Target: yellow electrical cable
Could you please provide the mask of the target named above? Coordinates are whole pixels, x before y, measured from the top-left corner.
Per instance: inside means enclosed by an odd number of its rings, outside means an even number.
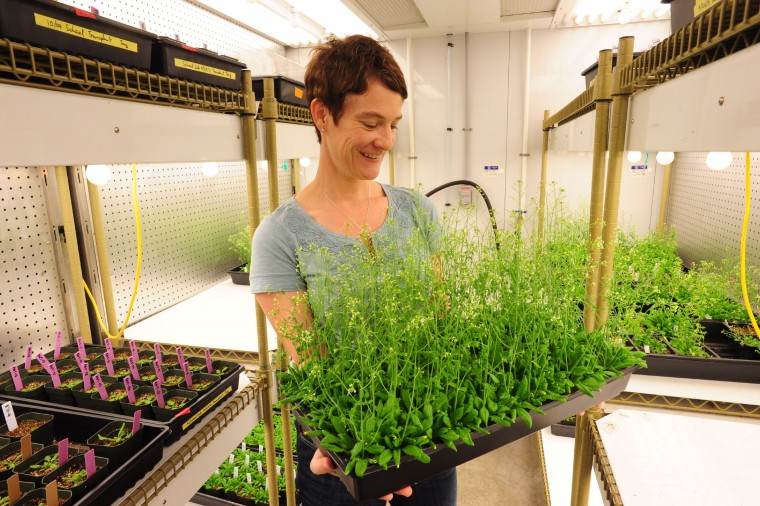
[[[743,300],[756,335],[760,338],[760,329],[755,319],[753,309],[749,299],[746,281],[746,244],[748,227],[750,215],[751,180],[750,173],[751,161],[749,152],[746,152],[745,185],[745,209],[741,236],[740,257],[740,271]]]
[[[137,262],[134,287],[125,321],[116,335],[111,335],[108,330],[103,321],[93,297],[85,281],[83,281],[85,290],[92,304],[99,323],[102,329],[109,338],[113,339],[121,337],[129,321],[138,289],[142,255],[142,249],[141,226],[137,195],[137,186],[136,165],[132,163],[133,189],[133,204],[135,216],[137,243]]]

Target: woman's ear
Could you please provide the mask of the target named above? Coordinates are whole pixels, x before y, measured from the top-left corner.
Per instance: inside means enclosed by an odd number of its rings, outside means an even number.
[[[315,126],[320,130],[324,130],[326,125],[329,114],[329,110],[321,99],[316,98],[311,101],[310,108],[312,119]]]

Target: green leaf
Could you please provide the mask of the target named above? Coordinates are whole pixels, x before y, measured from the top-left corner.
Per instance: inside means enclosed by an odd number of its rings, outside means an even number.
[[[384,449],[378,458],[378,464],[385,469],[387,469],[387,465],[388,463],[391,459],[393,455],[392,451],[388,449]]]
[[[403,448],[404,453],[414,457],[419,461],[425,464],[430,462],[430,456],[424,453],[418,446],[408,445]]]
[[[367,468],[368,464],[368,460],[366,459],[359,459],[356,464],[355,469],[355,473],[357,477],[361,478],[364,474]]]
[[[532,420],[528,412],[524,409],[522,407],[518,407],[516,411],[518,415],[529,428],[532,427]]]

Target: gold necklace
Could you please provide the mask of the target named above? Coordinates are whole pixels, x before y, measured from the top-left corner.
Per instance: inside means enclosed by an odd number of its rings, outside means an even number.
[[[355,227],[359,232],[359,238],[367,248],[372,258],[376,258],[376,254],[373,243],[370,229],[368,223],[368,218],[370,206],[370,184],[368,181],[367,190],[367,206],[365,216],[364,224],[360,227],[354,223],[351,219],[326,193],[322,188],[320,191],[336,209],[347,219],[349,224]]]

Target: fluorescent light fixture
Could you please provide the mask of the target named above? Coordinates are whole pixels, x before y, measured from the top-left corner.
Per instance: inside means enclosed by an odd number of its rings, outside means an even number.
[[[205,176],[210,178],[216,176],[219,171],[219,167],[218,163],[214,162],[203,162],[201,168],[202,172]]]
[[[706,157],[705,161],[708,167],[713,170],[721,170],[725,169],[732,163],[733,159],[733,154],[730,152],[709,152]]]
[[[642,153],[639,151],[629,151],[627,154],[627,160],[631,163],[635,163],[639,162],[642,158]]]
[[[311,163],[311,159],[307,157],[302,157],[304,158],[299,158],[299,164],[303,167],[309,167]]]
[[[223,13],[289,47],[298,47],[314,45],[331,33],[341,38],[351,34],[364,34],[375,38],[379,36],[374,31],[339,0],[198,0],[204,4]]]
[[[673,162],[675,156],[674,152],[669,152],[661,151],[657,153],[656,158],[656,162],[662,165],[667,165]]]
[[[568,12],[567,16],[577,25],[584,24],[606,24],[613,23],[626,24],[632,21],[641,21],[652,20],[655,15],[657,19],[663,18],[670,8],[669,4],[662,5],[659,0],[575,0],[574,4]]]
[[[92,184],[100,186],[106,184],[110,180],[111,174],[111,169],[106,165],[97,164],[95,165],[89,165],[86,167],[85,174],[86,179]]]

